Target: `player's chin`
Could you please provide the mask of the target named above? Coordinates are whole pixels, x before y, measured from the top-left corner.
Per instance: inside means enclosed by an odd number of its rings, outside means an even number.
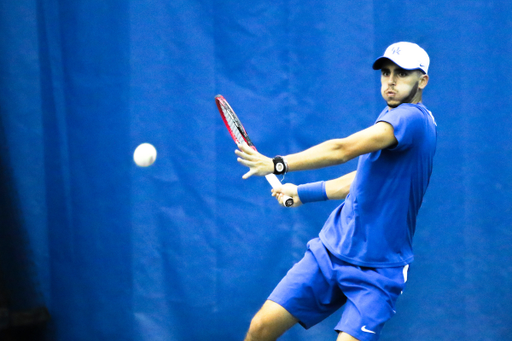
[[[386,102],[388,106],[388,107],[392,108],[396,108],[397,107],[401,104],[403,103],[401,101],[393,100],[387,100]]]

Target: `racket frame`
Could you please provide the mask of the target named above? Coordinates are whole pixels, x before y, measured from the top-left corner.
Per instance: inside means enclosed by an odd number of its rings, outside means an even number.
[[[237,145],[245,142],[248,146],[257,151],[249,136],[237,115],[227,101],[223,96],[219,94],[215,98],[216,104],[223,120],[232,138]],[[269,174],[265,176],[265,177],[271,186],[274,188],[282,186],[281,181],[273,174]],[[289,207],[293,205],[293,200],[290,196],[286,196],[282,199],[286,207]]]

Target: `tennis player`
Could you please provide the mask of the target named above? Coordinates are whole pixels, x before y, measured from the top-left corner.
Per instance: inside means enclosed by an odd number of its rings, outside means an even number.
[[[385,323],[395,314],[395,303],[405,286],[408,267],[413,260],[412,241],[416,224],[416,218],[430,179],[437,138],[436,123],[431,113],[422,103],[422,93],[428,83],[429,56],[420,46],[408,42],[399,42],[388,47],[383,55],[374,62],[373,69],[381,71],[381,94],[387,104],[372,126],[345,138],[329,140],[299,153],[269,158],[242,144],[236,152],[239,162],[250,169],[242,178],[246,179],[253,175],[263,176],[270,173],[281,174],[291,171],[309,170],[341,164],[359,156],[357,170],[333,180],[298,185],[286,184],[272,192],[282,205],[282,195],[292,196],[296,206],[316,201],[344,199],[343,203],[331,213],[318,237],[310,241],[304,258],[291,269],[277,286],[251,322],[246,340],[275,340],[298,322],[307,329],[320,322],[340,308],[344,307],[341,319],[335,328],[338,341],[356,340],[377,341]]]

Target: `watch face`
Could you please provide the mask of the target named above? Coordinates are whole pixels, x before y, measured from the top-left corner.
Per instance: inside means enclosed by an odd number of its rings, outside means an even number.
[[[282,163],[278,163],[277,162],[276,167],[277,172],[282,172],[284,169],[284,164]]]

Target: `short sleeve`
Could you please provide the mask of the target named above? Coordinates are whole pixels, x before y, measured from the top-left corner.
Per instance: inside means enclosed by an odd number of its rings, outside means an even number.
[[[396,138],[399,144],[391,150],[404,150],[410,148],[418,138],[423,134],[422,129],[424,126],[424,116],[421,110],[412,105],[406,105],[402,104],[402,105],[381,115],[377,121],[378,122],[382,121],[393,125],[395,138]]]

